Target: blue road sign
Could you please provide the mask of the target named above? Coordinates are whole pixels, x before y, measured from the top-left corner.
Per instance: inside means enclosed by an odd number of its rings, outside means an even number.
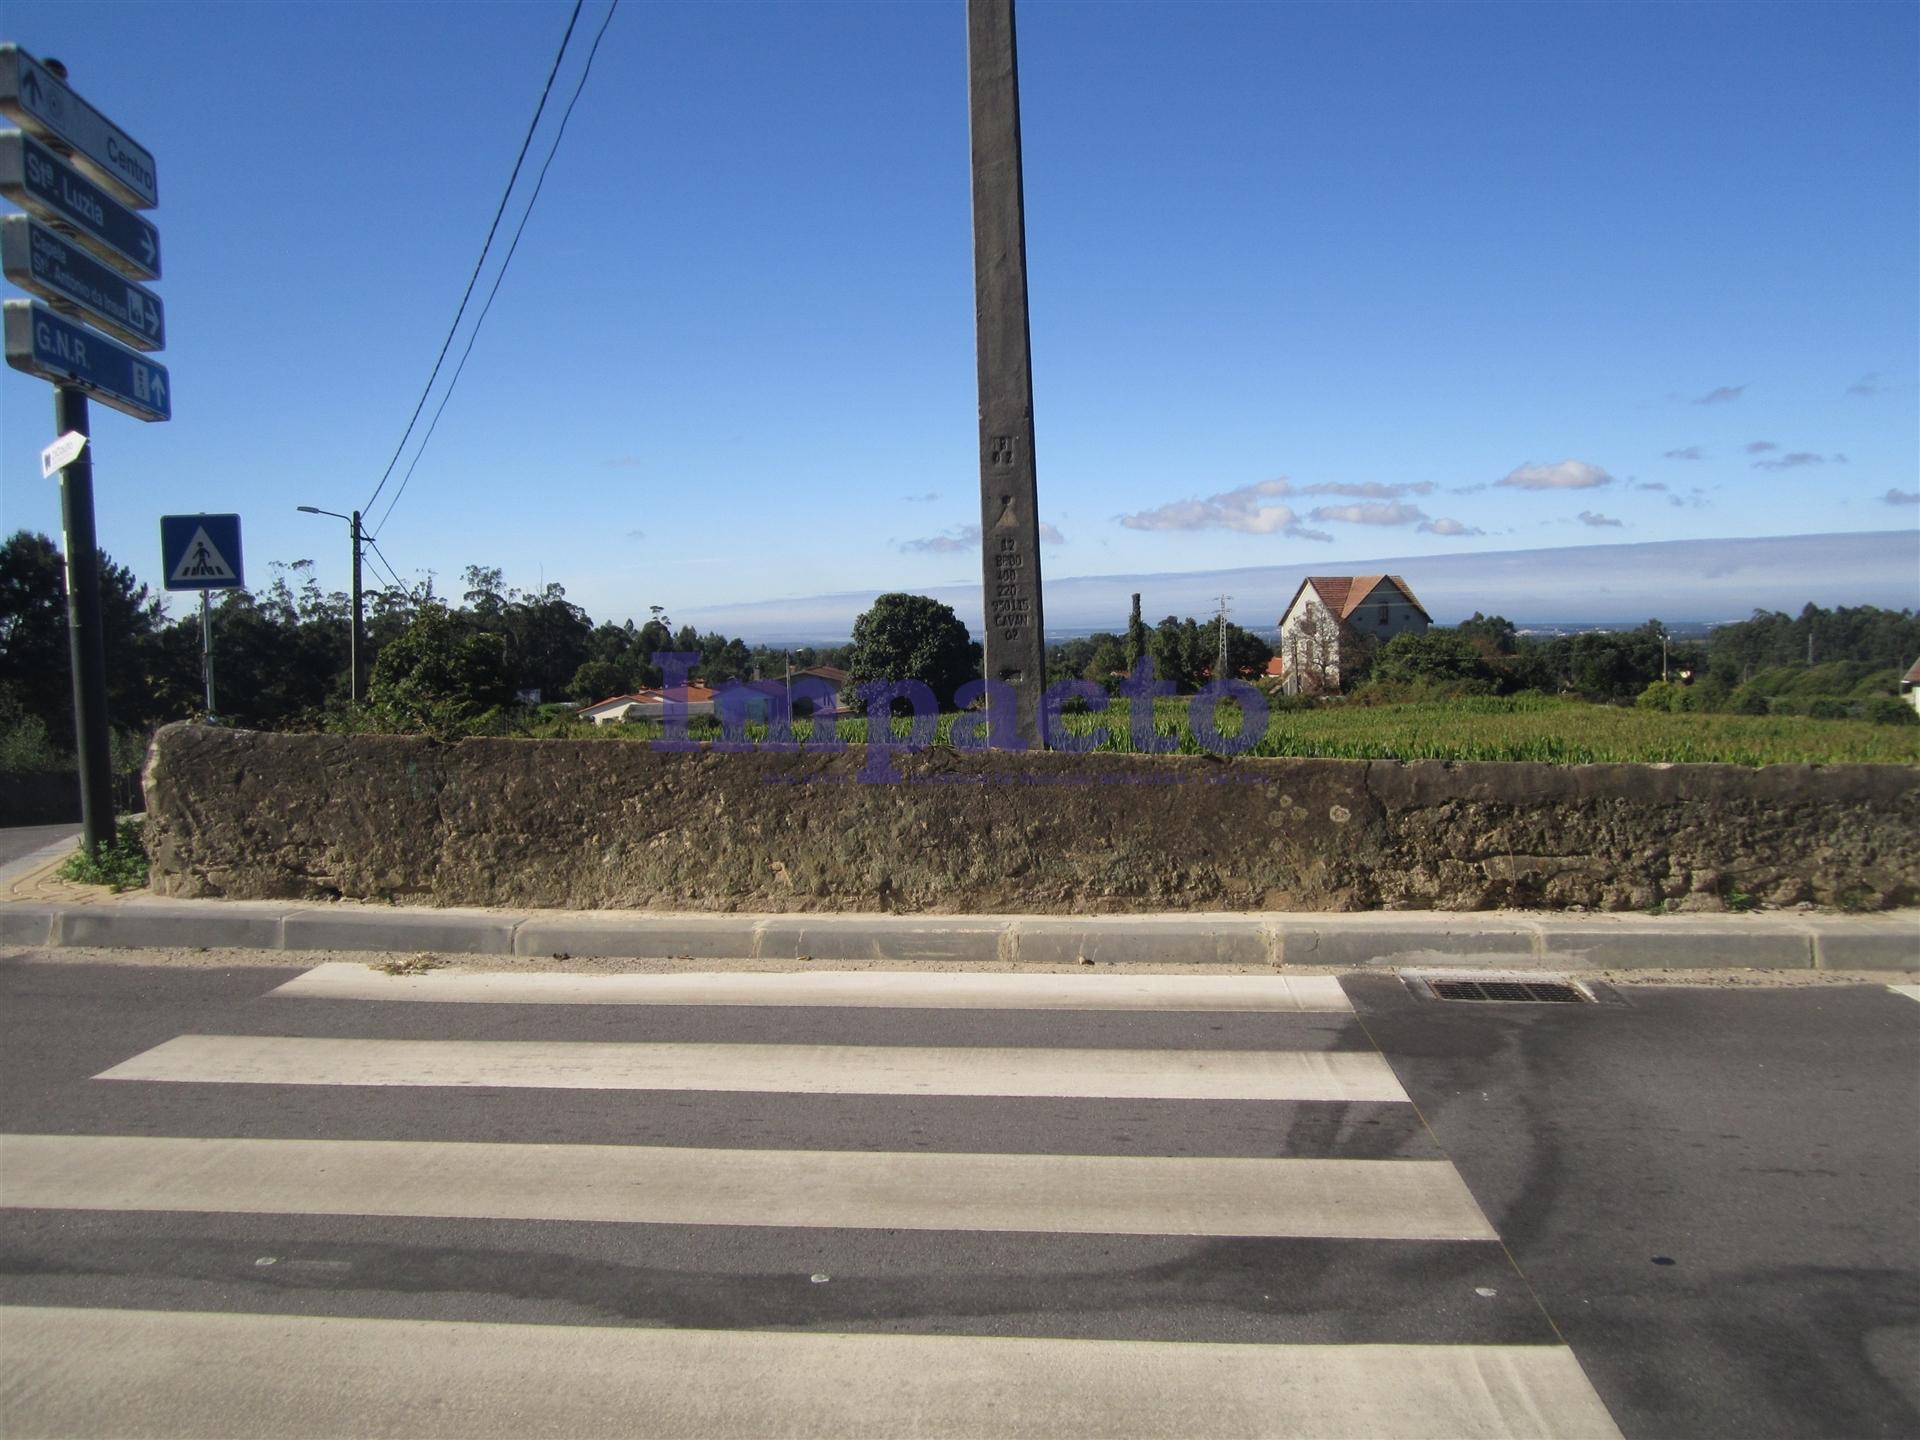
[[[162,515],[161,534],[164,586],[166,590],[208,590],[243,588],[240,516],[235,514]]]
[[[78,164],[92,174],[128,204],[142,209],[158,205],[155,157],[28,54],[13,44],[0,45],[0,111],[25,127],[71,148]]]
[[[7,365],[61,385],[71,386],[126,414],[147,421],[166,421],[171,419],[170,380],[166,368],[141,354],[61,316],[35,301],[9,300],[4,303],[4,342]]]
[[[160,275],[159,231],[152,223],[123,205],[44,146],[19,131],[0,131],[0,193],[46,222],[71,230],[76,241],[113,266],[136,279],[157,279]]]
[[[122,341],[144,351],[158,351],[165,346],[164,310],[159,297],[107,265],[101,263],[62,236],[25,215],[0,217],[0,269],[8,280],[53,302],[57,308],[76,308],[86,320]]]

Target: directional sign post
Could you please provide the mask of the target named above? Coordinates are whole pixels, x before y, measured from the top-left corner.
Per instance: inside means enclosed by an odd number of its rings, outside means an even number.
[[[4,301],[5,360],[12,367],[82,391],[127,414],[146,421],[165,421],[171,418],[169,374],[165,367],[138,353],[30,301]]]
[[[7,365],[55,384],[55,443],[43,453],[43,473],[60,475],[83,842],[90,854],[115,840],[88,397],[148,422],[171,419],[171,379],[166,368],[142,353],[165,347],[165,318],[159,298],[133,281],[159,278],[159,231],[135,211],[158,204],[155,157],[68,87],[65,67],[52,59],[42,63],[13,44],[0,44],[0,112],[23,128],[0,133],[0,193],[30,214],[0,219],[0,273],[45,301],[6,300],[0,322]],[[237,522],[231,540],[232,560],[209,561],[199,578],[239,583]],[[209,619],[203,585],[170,587],[202,589],[209,712],[213,706]]]
[[[78,458],[87,445],[87,436],[70,432],[62,435],[41,452],[43,479],[65,468]]]
[[[49,149],[17,131],[0,131],[0,193],[43,221],[61,228],[96,256],[136,279],[158,279],[160,272],[159,232],[154,224],[119,203],[104,189],[80,174]]]
[[[13,44],[0,45],[0,112],[41,136],[70,148],[82,169],[115,192],[128,205],[149,209],[158,204],[155,158],[64,84],[64,79]]]
[[[210,718],[216,714],[211,621],[210,593],[214,590],[243,587],[240,516],[235,514],[162,515],[161,536],[163,586],[169,590],[197,590],[201,593],[202,654],[206,712]]]
[[[120,340],[146,352],[162,349],[165,343],[164,309],[157,295],[100,262],[52,230],[21,214],[0,219],[0,267],[9,281],[52,302],[56,309],[68,309]]]

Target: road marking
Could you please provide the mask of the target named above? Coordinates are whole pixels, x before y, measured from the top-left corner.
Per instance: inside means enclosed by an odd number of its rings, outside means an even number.
[[[749,1044],[402,1040],[186,1035],[164,1043],[94,1077],[107,1080],[323,1085],[545,1088],[1211,1100],[1403,1102],[1409,1098],[1382,1056],[1373,1051],[1330,1052],[898,1047]]]
[[[1896,993],[1904,995],[1920,1002],[1920,984],[1893,984],[1886,987]]]
[[[270,993],[281,997],[458,1003],[807,1006],[990,1009],[1352,1013],[1352,1005],[1335,976],[1219,976],[925,972],[735,972],[679,974],[595,974],[503,972],[447,969],[396,977],[359,963],[332,962],[319,965]]]
[[[1455,1240],[1498,1239],[1450,1161],[1210,1158],[706,1149],[632,1146],[47,1135],[0,1136],[0,1205],[7,1208],[397,1216],[680,1224],[1056,1233]]]
[[[706,1435],[813,1437],[1189,1437],[1198,1435],[1364,1437],[1619,1437],[1619,1432],[1569,1349],[1559,1346],[1277,1345],[627,1328],[10,1306],[0,1310],[0,1336],[10,1360],[0,1384],[0,1423],[8,1434],[359,1436]]]

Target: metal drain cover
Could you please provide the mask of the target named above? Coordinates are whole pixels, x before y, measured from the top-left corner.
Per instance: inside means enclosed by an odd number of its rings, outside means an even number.
[[[1571,983],[1545,980],[1533,981],[1454,979],[1431,979],[1427,983],[1435,997],[1442,1000],[1544,1003],[1589,1003],[1591,998]]]

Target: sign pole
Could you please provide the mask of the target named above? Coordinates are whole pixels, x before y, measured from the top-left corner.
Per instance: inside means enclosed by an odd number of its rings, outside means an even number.
[[[202,656],[206,713],[210,722],[216,715],[211,619],[210,591],[201,590],[201,609],[203,652]]]
[[[1017,740],[1030,748],[1046,746],[1040,702],[1046,685],[1036,480],[1018,87],[1012,0],[970,0],[967,7],[982,521],[985,677],[1013,689]],[[1013,738],[992,733],[990,744],[1004,746]]]
[[[61,470],[63,533],[66,554],[68,634],[75,706],[76,734],[84,847],[92,855],[113,841],[115,828],[111,786],[111,763],[97,547],[92,480],[92,448],[89,444]],[[55,434],[90,435],[89,404],[84,392],[60,385],[54,396]]]

